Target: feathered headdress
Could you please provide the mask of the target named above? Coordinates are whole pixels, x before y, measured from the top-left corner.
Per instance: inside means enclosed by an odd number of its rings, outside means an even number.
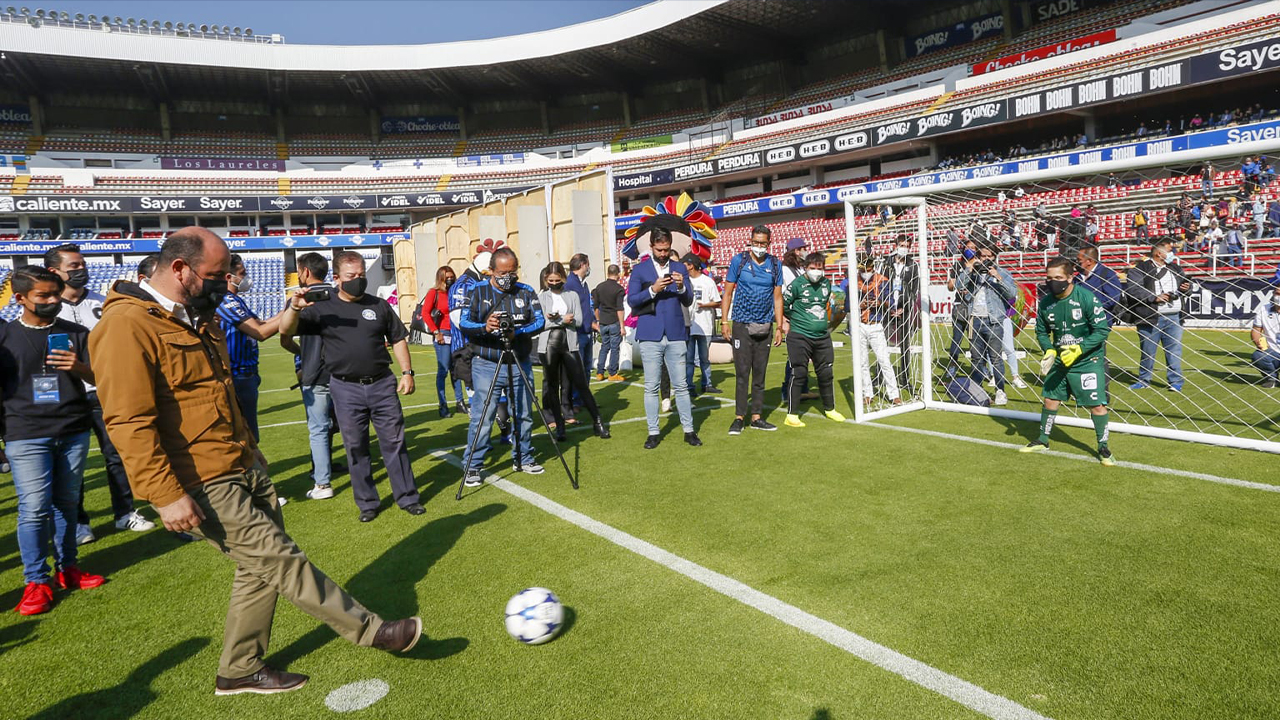
[[[623,255],[634,260],[650,252],[649,242],[653,230],[661,228],[670,231],[672,239],[672,248],[678,258],[690,252],[704,261],[710,260],[712,243],[717,237],[714,227],[715,221],[699,202],[695,201],[686,193],[682,192],[678,197],[667,196],[657,209],[646,205],[643,210],[645,217],[640,224],[627,230],[624,235],[627,240],[622,249]]]
[[[492,253],[496,250],[505,246],[505,242],[501,240],[496,240],[492,238],[486,238],[476,245],[475,250],[475,255],[471,267],[475,273],[482,275],[488,273]]]

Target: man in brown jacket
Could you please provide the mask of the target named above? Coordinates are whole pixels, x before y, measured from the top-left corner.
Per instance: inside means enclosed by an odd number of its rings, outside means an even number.
[[[89,344],[108,433],[118,449],[135,495],[152,502],[167,530],[193,532],[212,543],[237,563],[215,691],[219,695],[284,692],[302,687],[308,678],[264,665],[277,596],[282,596],[354,643],[394,652],[408,652],[422,634],[419,617],[387,622],[368,610],[315,567],[287,534],[267,466],[236,401],[225,343],[214,312],[227,288],[230,254],[223,240],[208,230],[189,226],[166,240],[153,277],[140,283],[119,283],[108,296],[100,323]]]

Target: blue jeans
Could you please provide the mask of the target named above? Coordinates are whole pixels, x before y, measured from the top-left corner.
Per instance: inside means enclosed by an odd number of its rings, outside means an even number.
[[[1003,318],[971,317],[972,332],[970,352],[974,369],[979,377],[994,377],[997,390],[1004,390],[1006,381],[1005,366],[1002,356],[1003,352]]]
[[[434,344],[437,363],[436,384],[440,407],[444,407],[448,405],[446,389],[448,382],[452,351],[450,344]],[[464,402],[466,397],[461,380],[453,379],[455,397],[458,403]]]
[[[1158,342],[1164,349],[1168,383],[1180,386],[1184,380],[1181,367],[1182,343],[1183,328],[1178,315],[1160,315],[1156,325],[1138,325],[1137,329],[1140,337],[1140,362],[1139,381],[1150,384],[1153,375],[1156,347]]]
[[[331,399],[329,385],[313,385],[300,388],[306,413],[311,457],[314,468],[313,473],[314,485],[330,485],[332,477],[331,456],[331,420],[330,415]]]
[[[532,428],[530,408],[532,404],[531,389],[525,385],[520,373],[512,370],[512,385],[508,383],[507,369],[488,359],[475,357],[472,362],[472,383],[475,394],[473,398],[468,430],[468,442],[473,445],[473,452],[467,463],[468,469],[479,470],[492,445],[491,428],[497,414],[499,404],[497,395],[485,406],[485,399],[491,392],[498,393],[509,389],[508,397],[512,398],[510,412],[515,425],[512,432],[515,437],[512,453],[513,462],[518,459],[521,465],[529,465],[535,463],[531,443]],[[526,377],[531,377],[532,363],[526,359],[520,363]],[[482,407],[486,411],[481,415]]]
[[[616,323],[611,325],[600,325],[601,350],[598,359],[597,374],[617,375],[620,358],[620,351],[622,340],[622,326]],[[584,365],[589,371],[590,365]]]
[[[644,373],[644,403],[649,435],[657,435],[659,430],[660,390],[662,369],[665,364],[671,382],[672,392],[683,429],[686,433],[693,432],[691,405],[686,377],[685,359],[688,345],[685,341],[673,341],[665,339],[657,341],[645,341],[639,343]]]
[[[1278,372],[1280,369],[1280,350],[1273,346],[1264,351],[1256,350],[1252,356],[1252,361],[1257,368],[1261,371],[1264,379],[1276,380]]]
[[[255,439],[259,440],[258,416],[257,412],[258,398],[258,392],[261,382],[261,377],[256,373],[250,376],[233,377],[233,382],[235,393],[246,421]]]
[[[712,386],[711,377],[711,364],[709,358],[709,352],[710,338],[706,335],[691,335],[687,341],[686,362],[686,383],[689,388],[693,388],[695,369],[701,368],[702,374],[701,388],[703,391]]]
[[[17,537],[24,570],[24,582],[48,583],[50,576],[47,560],[51,539],[57,567],[63,569],[77,564],[77,551],[75,534],[77,511],[91,432],[86,431],[57,437],[9,441],[6,445],[18,501]]]

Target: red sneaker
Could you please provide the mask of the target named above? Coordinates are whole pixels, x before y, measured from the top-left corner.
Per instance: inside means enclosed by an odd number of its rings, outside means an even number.
[[[60,587],[68,590],[96,588],[105,582],[104,576],[85,573],[75,566],[70,566],[57,572],[56,577],[57,582]]]
[[[14,609],[22,615],[33,615],[45,613],[51,609],[53,600],[53,590],[48,583],[33,583],[26,584],[20,604]]]

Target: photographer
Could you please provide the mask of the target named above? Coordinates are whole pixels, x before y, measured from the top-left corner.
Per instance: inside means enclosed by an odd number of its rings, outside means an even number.
[[[332,458],[333,421],[329,373],[325,367],[323,341],[319,335],[302,336],[295,340],[291,335],[281,333],[281,346],[295,356],[295,368],[306,414],[311,455],[313,488],[307,491],[306,497],[310,499],[328,499],[334,497],[331,482],[333,473]],[[308,291],[313,299],[335,291],[326,281],[329,269],[329,262],[318,253],[310,252],[297,257],[296,262],[300,287]]]
[[[497,413],[498,403],[485,400],[491,394],[505,390],[511,402],[510,409],[515,425],[510,432],[514,441],[512,455],[524,473],[533,475],[542,474],[544,469],[534,461],[531,442],[531,418],[532,390],[523,380],[532,374],[530,355],[533,348],[533,336],[544,328],[545,321],[539,300],[533,288],[518,281],[518,258],[510,248],[500,246],[490,255],[490,277],[488,282],[476,285],[455,309],[459,314],[456,326],[468,339],[473,352],[471,375],[474,391],[473,408],[484,408],[484,413],[472,411],[468,427],[468,445],[473,450],[463,483],[469,488],[483,484],[481,473],[484,459],[492,445],[489,430]],[[510,372],[500,364],[504,349],[510,346],[524,373]]]
[[[972,298],[966,289],[959,286],[958,282],[962,273],[971,268],[978,258],[977,243],[972,239],[967,239],[961,252],[961,257],[956,260],[949,272],[947,288],[953,293],[952,312],[952,328],[951,339],[948,351],[948,374],[958,373],[958,364],[965,339],[969,340],[971,353],[973,349],[972,339],[970,335],[969,304]]]
[[[1173,254],[1173,240],[1163,236],[1153,244],[1149,257],[1137,263],[1127,276],[1126,299],[1130,313],[1133,317],[1140,337],[1140,366],[1138,380],[1129,387],[1134,391],[1149,388],[1153,375],[1157,343],[1164,348],[1169,390],[1181,393],[1184,380],[1181,365],[1183,320],[1188,310],[1185,300],[1193,286],[1179,265],[1169,261]]]
[[[373,423],[396,503],[412,516],[426,513],[420,502],[405,444],[404,415],[396,392],[409,396],[416,389],[407,340],[408,332],[388,302],[366,293],[365,260],[357,253],[343,250],[334,256],[334,273],[338,292],[324,299],[307,300],[307,288],[297,289],[281,316],[281,333],[321,336],[326,368],[330,374],[329,388],[349,462],[351,487],[361,522],[371,522],[380,512],[380,498],[371,476],[369,424]],[[399,383],[394,379],[386,346],[390,344],[402,371]]]
[[[1002,360],[1003,330],[1007,304],[1016,298],[1017,287],[1010,273],[996,264],[997,250],[990,246],[980,248],[977,261],[960,272],[956,282],[959,295],[969,298],[968,308],[971,331],[971,352],[973,365],[980,376],[994,375],[997,389],[993,405],[1007,405],[1005,368]]]

